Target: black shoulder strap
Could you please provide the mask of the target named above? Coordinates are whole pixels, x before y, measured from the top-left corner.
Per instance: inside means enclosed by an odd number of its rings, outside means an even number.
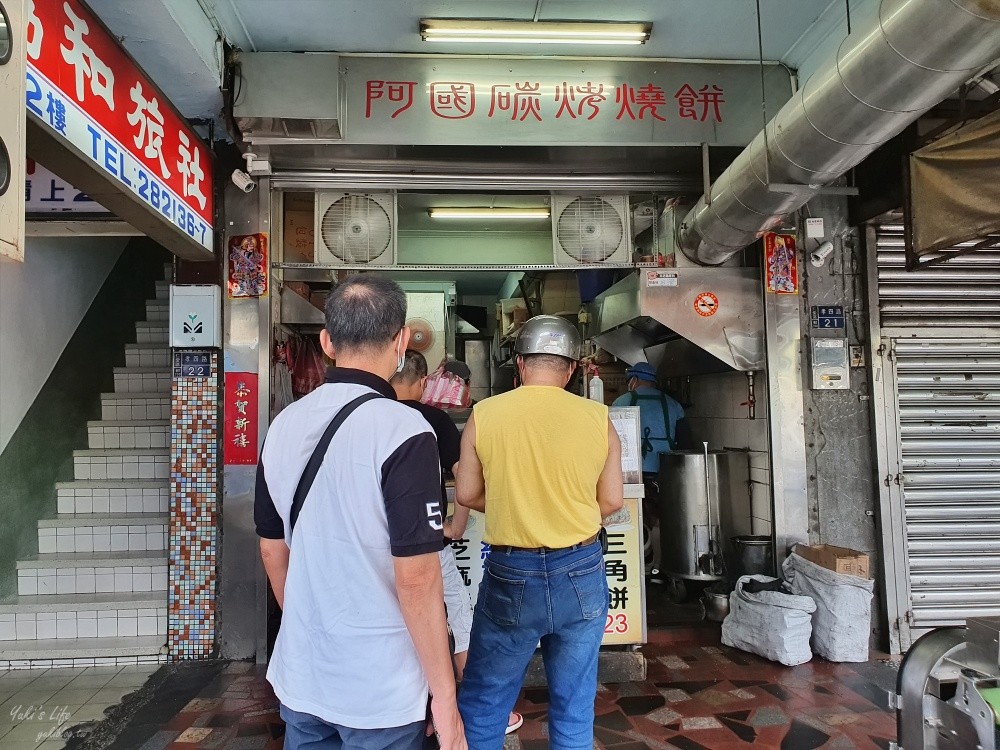
[[[665,433],[666,431],[665,440],[671,450],[675,450],[675,441],[671,438],[670,431],[669,405],[666,394],[661,392],[660,397],[660,401],[663,414]]]
[[[312,486],[325,457],[326,453],[335,434],[354,410],[366,402],[378,398],[384,398],[380,394],[372,392],[358,397],[347,404],[337,413],[323,434],[308,461],[296,488],[291,507],[289,520],[290,524],[290,536],[293,531],[304,501]]]

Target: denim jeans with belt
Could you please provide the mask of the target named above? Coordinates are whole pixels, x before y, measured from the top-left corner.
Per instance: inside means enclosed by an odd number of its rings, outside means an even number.
[[[603,636],[608,605],[608,592],[600,541],[579,548],[542,552],[494,549],[489,553],[477,601],[467,666],[459,694],[459,704],[470,750],[500,750],[509,714],[516,701],[529,661],[540,641],[549,692],[549,740],[552,750],[591,750],[599,647]]]

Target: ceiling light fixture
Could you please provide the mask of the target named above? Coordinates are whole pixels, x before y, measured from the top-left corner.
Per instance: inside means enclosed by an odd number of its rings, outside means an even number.
[[[420,19],[420,33],[425,42],[535,44],[639,45],[643,44],[650,38],[652,23],[573,22],[563,21],[515,21],[448,19]]]
[[[549,218],[550,210],[546,207],[530,208],[532,207],[517,208],[462,207],[435,207],[427,210],[431,219],[472,219],[505,220],[509,219],[518,220],[540,220]]]

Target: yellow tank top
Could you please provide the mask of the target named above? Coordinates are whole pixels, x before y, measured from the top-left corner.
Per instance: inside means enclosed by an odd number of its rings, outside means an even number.
[[[556,387],[522,386],[514,390],[482,401],[474,406],[477,453],[483,465],[486,490],[486,512],[485,541],[494,545],[561,548],[575,545],[598,532],[601,522],[596,490],[608,453],[608,407],[572,394]]]

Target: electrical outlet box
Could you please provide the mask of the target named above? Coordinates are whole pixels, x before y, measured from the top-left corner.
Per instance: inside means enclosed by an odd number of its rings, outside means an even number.
[[[865,366],[864,347],[859,345],[854,346],[850,346],[850,366],[853,368],[861,368]]]
[[[170,290],[169,321],[169,341],[172,348],[221,348],[222,342],[221,319],[221,288],[216,285],[171,285]]]

